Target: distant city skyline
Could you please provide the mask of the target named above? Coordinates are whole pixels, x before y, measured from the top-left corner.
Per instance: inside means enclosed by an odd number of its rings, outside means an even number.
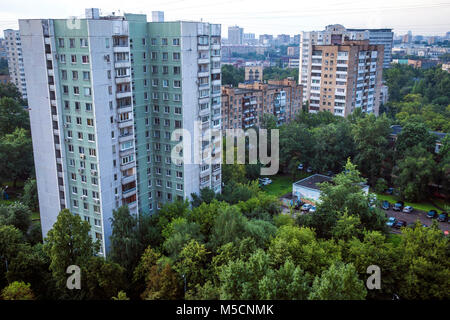
[[[450,14],[450,2],[443,0],[380,0],[376,2],[364,3],[357,1],[323,0],[315,3],[299,1],[299,2],[263,0],[157,0],[144,6],[139,0],[129,0],[125,3],[114,0],[107,0],[92,1],[83,0],[67,2],[52,0],[43,0],[39,2],[39,6],[31,6],[27,0],[16,0],[16,1],[0,4],[0,30],[18,28],[18,19],[51,17],[56,18],[66,18],[70,16],[83,16],[85,8],[94,7],[100,8],[103,14],[114,12],[118,14],[126,13],[144,13],[151,19],[151,11],[165,11],[165,21],[182,20],[195,20],[222,24],[222,36],[227,37],[227,27],[237,25],[244,29],[244,33],[254,33],[258,36],[262,34],[287,34],[294,35],[302,31],[323,30],[326,25],[333,24],[341,24],[348,28],[392,28],[396,35],[406,34],[410,29],[414,35],[429,36],[433,35],[444,36],[450,29],[450,24],[448,18]]]

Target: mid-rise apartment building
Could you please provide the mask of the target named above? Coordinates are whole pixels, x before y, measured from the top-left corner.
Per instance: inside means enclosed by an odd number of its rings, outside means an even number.
[[[256,65],[252,66],[247,66],[245,67],[244,80],[250,82],[257,81],[259,82],[263,80],[263,66],[259,65]]]
[[[22,45],[19,30],[6,29],[8,30],[4,30],[4,43],[6,51],[8,66],[10,77],[10,82],[14,83],[22,95],[22,99],[27,99],[27,91],[25,73],[23,59]]]
[[[301,111],[302,105],[302,86],[297,84],[295,80],[290,78],[282,80],[269,80],[268,83],[257,82],[249,83],[242,83],[236,88],[229,86],[222,86],[222,130],[228,129],[239,128],[246,129],[255,126],[259,126],[263,115],[267,113],[275,115],[280,125],[294,119],[295,115]]]
[[[24,50],[24,61],[28,86],[31,128],[43,234],[47,233],[55,221],[60,210],[66,208],[91,224],[91,237],[101,243],[101,254],[108,253],[112,211],[126,204],[132,213],[154,213],[166,202],[187,199],[202,188],[209,187],[220,193],[221,175],[220,159],[209,162],[211,154],[204,155],[199,164],[193,160],[185,164],[179,141],[189,139],[179,129],[185,129],[194,139],[195,123],[199,121],[200,135],[210,129],[220,129],[221,85],[220,60],[220,25],[198,22],[163,22],[159,13],[157,22],[148,22],[144,14],[125,14],[121,16],[100,16],[98,9],[88,9],[85,19],[35,19],[18,21]],[[195,152],[192,144],[192,159]],[[172,153],[180,155],[174,159]]]
[[[315,112],[327,110],[336,115],[345,117],[353,112],[357,108],[361,108],[363,112],[378,114],[379,110],[382,81],[383,45],[370,45],[368,40],[345,40],[342,44],[316,45],[311,46],[310,72],[307,76],[308,90],[306,94],[310,112]]]

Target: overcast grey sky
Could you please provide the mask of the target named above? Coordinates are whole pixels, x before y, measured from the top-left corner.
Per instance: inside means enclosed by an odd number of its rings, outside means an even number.
[[[415,34],[430,35],[443,35],[450,30],[450,0],[374,0],[370,1],[342,0],[219,0],[151,0],[147,1],[127,0],[78,0],[74,1],[52,0],[11,0],[0,3],[0,30],[11,28],[18,28],[17,19],[22,18],[66,18],[70,16],[84,16],[84,8],[93,7],[100,8],[102,13],[118,12],[145,13],[151,18],[151,11],[158,10],[164,11],[166,21],[175,20],[201,20],[222,24],[222,36],[227,38],[227,28],[231,25],[238,25],[244,28],[244,32],[256,33],[257,35],[266,33],[275,35],[285,33],[293,35],[301,31],[322,30],[325,25],[338,23],[350,28],[393,28],[395,33],[403,34],[410,30]]]

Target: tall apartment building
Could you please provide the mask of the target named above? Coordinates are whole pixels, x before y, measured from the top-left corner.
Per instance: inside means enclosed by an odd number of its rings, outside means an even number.
[[[299,82],[304,86],[304,102],[308,101],[309,97],[309,93],[311,85],[308,81],[311,71],[311,47],[314,45],[319,45],[342,44],[345,39],[356,40],[368,40],[370,45],[383,45],[384,50],[383,54],[384,58],[383,63],[383,68],[389,68],[392,58],[392,53],[393,33],[391,29],[346,29],[344,26],[337,24],[326,26],[325,30],[321,31],[301,32],[299,67]]]
[[[237,26],[232,26],[228,28],[228,44],[237,45],[243,45],[244,35],[243,31],[244,29]]]
[[[345,35],[349,37],[349,39],[354,40],[360,40],[369,39],[369,44],[376,45],[384,45],[384,53],[383,68],[390,68],[392,60],[393,35],[392,29],[347,29]]]
[[[380,102],[380,92],[382,84],[382,70],[384,49],[382,45],[370,45],[368,40],[345,40],[342,44],[312,45],[311,49],[310,72],[307,76],[308,90],[306,94],[310,112],[327,111],[339,116],[346,116],[352,113],[358,106],[364,112],[378,114]]]
[[[5,40],[4,40],[6,51],[7,56],[8,66],[10,77],[10,82],[14,83],[22,95],[22,99],[27,99],[27,91],[25,73],[23,59],[22,45],[19,30],[6,29],[8,30],[4,30],[4,34]]]
[[[182,138],[189,138],[173,130],[185,129],[194,137],[194,121],[201,120],[201,135],[206,130],[220,127],[221,88],[220,59],[220,25],[197,22],[147,22],[145,15],[129,14],[122,16],[100,16],[98,9],[88,9],[85,19],[35,19],[19,21],[28,87],[32,138],[43,233],[44,237],[55,221],[60,210],[66,208],[91,224],[91,236],[102,243],[101,254],[108,253],[112,211],[126,204],[132,213],[153,213],[166,202],[190,198],[191,193],[198,193],[201,187],[210,187],[219,193],[221,186],[221,163],[215,159],[212,165],[204,163],[209,154],[199,163],[184,163],[181,157],[172,162],[171,151]],[[184,150],[177,146],[176,152],[181,156]]]
[[[259,126],[264,113],[269,113],[277,116],[279,126],[293,119],[297,113],[301,112],[302,104],[302,86],[297,84],[295,80],[289,78],[282,80],[269,80],[268,83],[257,82],[249,83],[242,83],[236,88],[229,86],[222,86],[222,130],[236,128],[246,129],[255,126]]]

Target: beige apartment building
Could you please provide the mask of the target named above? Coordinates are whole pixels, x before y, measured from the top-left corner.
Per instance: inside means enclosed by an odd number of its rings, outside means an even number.
[[[10,77],[10,82],[14,83],[22,95],[23,99],[27,99],[27,92],[25,75],[23,59],[22,51],[22,47],[20,35],[19,30],[6,29],[8,30],[4,30],[4,34],[5,40],[4,40],[7,56],[9,73]]]
[[[308,96],[309,112],[329,111],[335,115],[346,117],[359,107],[364,112],[378,114],[380,103],[380,96],[382,84],[382,77],[383,55],[384,49],[383,45],[370,45],[368,40],[344,40],[342,44],[328,45],[313,45],[311,49],[311,64],[310,71],[307,76],[307,81],[311,84]]]
[[[293,119],[297,113],[301,112],[302,104],[302,86],[298,84],[293,78],[279,80],[270,80],[266,83],[259,82],[247,83],[240,83],[237,88],[229,86],[222,86],[222,130],[234,128],[239,128],[246,129],[255,126],[259,126],[264,113],[274,114],[277,118],[278,126]]]
[[[246,66],[245,69],[245,81],[262,81],[263,79],[263,66]]]

